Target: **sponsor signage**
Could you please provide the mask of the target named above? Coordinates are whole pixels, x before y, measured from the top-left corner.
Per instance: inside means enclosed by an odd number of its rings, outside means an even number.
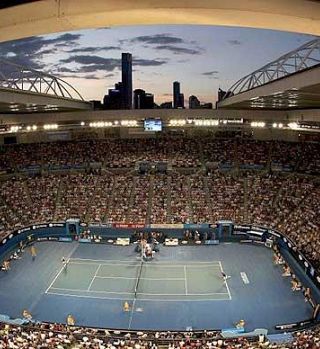
[[[155,229],[182,229],[184,228],[184,224],[152,224],[151,223],[150,228]]]
[[[112,228],[112,224],[110,223],[105,224],[107,223],[98,224],[100,223],[91,223],[93,224],[89,224],[88,227],[91,228],[110,228],[108,229]],[[85,223],[81,223],[81,226],[86,226],[86,224]]]
[[[247,231],[251,229],[251,226],[249,225],[234,225],[234,230],[241,231]]]
[[[118,228],[132,228],[134,229],[143,228],[146,226],[143,224],[135,224],[127,223],[129,224],[125,223],[115,223],[111,225],[113,226],[111,227]]]
[[[183,225],[184,229],[202,229],[209,228],[209,224],[185,224]]]
[[[313,323],[313,320],[304,320],[306,321],[302,321],[295,323],[285,324],[281,325],[277,325],[276,324],[275,329],[280,330],[293,329],[299,327],[305,326],[310,324]]]
[[[17,232],[18,234],[29,231],[32,229],[29,227],[21,229],[20,228]]]
[[[33,225],[32,228],[33,230],[42,228],[46,228],[50,226],[47,224],[39,224],[37,225]]]
[[[249,230],[247,233],[250,235],[257,236],[261,237],[264,233],[265,232],[261,232],[253,230]]]
[[[267,231],[267,229],[254,226],[251,226],[251,231],[262,232],[263,233]]]

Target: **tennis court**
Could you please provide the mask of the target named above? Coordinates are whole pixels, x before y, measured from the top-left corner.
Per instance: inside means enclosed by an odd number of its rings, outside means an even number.
[[[152,261],[143,263],[139,260],[128,261],[114,260],[102,260],[71,258],[66,269],[63,265],[50,284],[45,293],[64,296],[105,299],[138,300],[194,301],[198,300],[202,301],[231,300],[231,294],[227,283],[223,279],[221,275],[223,268],[220,261],[197,262],[179,262],[173,263]]]

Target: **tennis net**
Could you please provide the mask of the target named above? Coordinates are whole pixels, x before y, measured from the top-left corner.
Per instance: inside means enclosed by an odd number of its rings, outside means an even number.
[[[143,261],[141,261],[141,262],[138,275],[137,278],[135,287],[134,292],[134,296],[136,299],[137,293],[137,292],[141,276],[143,265]]]

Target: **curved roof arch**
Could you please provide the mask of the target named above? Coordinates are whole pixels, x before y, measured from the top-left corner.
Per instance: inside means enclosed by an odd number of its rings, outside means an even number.
[[[225,96],[227,98],[252,89],[290,75],[313,67],[320,64],[320,37],[310,41],[269,63],[242,78],[233,84],[228,90]]]
[[[178,24],[220,25],[250,27],[280,30],[320,35],[320,2],[312,0],[232,0],[225,1],[217,0],[134,0],[47,0],[26,3],[22,5],[1,9],[0,14],[1,18],[0,27],[0,41],[4,41],[37,35],[90,28],[120,25]]]
[[[39,94],[52,95],[58,97],[84,101],[84,99],[76,89],[67,82],[55,76],[10,62],[0,59],[0,88],[10,89],[27,92],[31,92]]]

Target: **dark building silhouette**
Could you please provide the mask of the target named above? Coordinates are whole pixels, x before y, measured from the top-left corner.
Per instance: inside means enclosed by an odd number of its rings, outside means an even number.
[[[100,100],[90,100],[90,101],[92,104],[94,110],[100,110],[104,109],[104,107]]]
[[[160,108],[163,109],[172,109],[172,102],[165,102],[161,104],[160,103]]]
[[[178,108],[180,104],[180,83],[178,81],[174,81],[173,84],[173,108]]]
[[[199,100],[196,96],[192,95],[189,98],[189,109],[211,109],[213,108],[213,104],[211,103],[205,103],[201,104]]]
[[[177,109],[178,108],[184,108],[184,94],[180,92],[180,84],[178,81],[174,81],[176,82],[173,82],[173,108]]]
[[[133,90],[132,83],[132,55],[129,53],[122,53],[122,86],[123,90],[122,101],[122,108],[125,109],[132,109],[132,94]]]
[[[189,98],[189,109],[195,109],[200,107],[200,102],[199,100],[196,96],[192,95]]]
[[[203,109],[212,109],[213,108],[213,104],[210,102],[208,103],[204,103],[200,105],[200,108]]]
[[[147,93],[143,90],[141,89],[138,89],[134,90],[134,109],[153,109],[154,107],[154,98],[153,94]]]
[[[132,109],[132,55],[129,53],[122,53],[122,81],[115,84],[115,89],[108,89],[108,94],[104,96],[104,102],[103,100],[104,109]]]
[[[108,95],[106,95],[105,94],[103,103],[104,105],[104,109],[120,109],[122,108],[123,98],[123,91],[122,82],[117,82],[119,83],[115,84],[115,88],[113,89],[109,89],[108,91]]]
[[[176,82],[173,82],[173,108],[178,108],[180,96],[180,83],[178,81],[174,81]]]
[[[182,109],[186,108],[184,106],[184,95],[185,94],[181,93],[179,95],[179,101],[178,108],[184,108]]]

